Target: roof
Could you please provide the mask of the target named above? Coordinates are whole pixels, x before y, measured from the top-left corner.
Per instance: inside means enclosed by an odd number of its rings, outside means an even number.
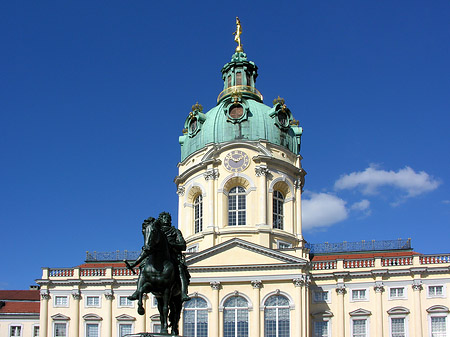
[[[40,294],[39,290],[0,290],[0,300],[5,301],[36,301],[40,302]]]
[[[34,314],[39,314],[40,310],[40,302],[29,302],[24,301],[20,302],[4,302],[4,306],[0,308],[0,314],[27,314],[25,313]]]

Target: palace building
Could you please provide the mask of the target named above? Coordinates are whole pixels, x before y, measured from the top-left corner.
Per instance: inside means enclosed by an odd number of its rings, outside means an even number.
[[[222,69],[223,89],[218,96],[216,106],[205,112],[200,104],[194,105],[184,123],[183,133],[180,137],[181,157],[175,182],[179,198],[178,225],[187,242],[186,261],[192,277],[189,292],[192,299],[185,303],[180,322],[181,335],[192,337],[319,337],[375,337],[450,336],[449,321],[450,296],[446,292],[450,283],[450,255],[424,255],[412,251],[410,240],[332,244],[308,244],[302,233],[301,201],[306,172],[302,167],[301,146],[302,128],[284,100],[279,97],[270,105],[263,104],[263,95],[255,88],[259,69],[245,54],[239,41],[236,51]],[[120,260],[136,258],[137,253],[118,252],[110,254],[88,253],[85,263],[73,268],[43,268],[43,275],[37,282],[40,286],[40,337],[120,337],[131,333],[159,331],[160,324],[154,296],[150,295],[145,300],[146,315],[137,315],[136,304],[126,298],[135,291],[137,278]]]

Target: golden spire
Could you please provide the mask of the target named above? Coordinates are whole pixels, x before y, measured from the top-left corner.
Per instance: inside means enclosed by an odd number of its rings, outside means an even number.
[[[242,33],[242,29],[239,18],[237,16],[236,18],[236,30],[233,34],[235,35],[235,39],[234,39],[238,44],[238,46],[236,48],[236,52],[242,52],[244,51],[242,46],[240,36]]]

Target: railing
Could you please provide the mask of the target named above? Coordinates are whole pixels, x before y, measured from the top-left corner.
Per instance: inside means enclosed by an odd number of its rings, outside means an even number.
[[[79,273],[80,277],[103,277],[107,276],[107,270],[106,266],[101,268],[81,268]],[[49,277],[68,277],[66,278],[74,277],[75,274],[74,271],[77,268],[59,268],[55,269],[49,269],[48,273]],[[135,276],[139,275],[139,269],[134,269],[135,274],[130,270],[125,267],[111,267],[112,271],[112,276],[118,277],[119,276]]]
[[[84,268],[80,270],[80,275],[85,277],[89,277],[96,276],[94,277],[105,276],[106,274],[106,268]]]
[[[130,270],[126,268],[113,268],[112,276],[128,276],[139,275],[139,269],[134,269],[135,274]]]
[[[438,255],[424,255],[420,256],[420,264],[433,264],[450,263],[450,254],[440,254]]]
[[[56,269],[50,269],[49,272],[49,276],[52,277],[72,277],[74,272],[72,268],[60,268]]]
[[[237,86],[232,86],[225,89],[218,95],[217,102],[218,102],[223,98],[236,92],[237,93],[245,93],[250,94],[254,96],[260,100],[261,102],[263,101],[263,97],[261,93],[255,88],[250,86],[242,85],[235,85]]]
[[[347,242],[335,243],[327,243],[329,242],[314,244],[307,244],[307,246],[310,250],[311,254],[331,253],[346,252],[369,251],[377,251],[400,250],[406,250],[411,249],[411,239],[400,239],[396,240],[388,240],[378,241],[374,240],[370,241]]]
[[[395,266],[412,265],[413,263],[413,258],[411,257],[393,257],[389,258],[382,258],[382,266]]]
[[[337,264],[336,261],[322,261],[318,262],[313,262],[312,265],[312,269],[315,270],[322,270],[335,269],[337,268]]]
[[[135,251],[126,251],[128,250],[120,251],[118,250],[114,252],[95,252],[97,251],[91,252],[87,251],[86,254],[86,262],[103,261],[121,261],[126,259],[127,260],[136,260],[140,253],[141,252]]]
[[[345,260],[344,263],[344,268],[363,268],[374,267],[375,262],[374,259],[364,259],[360,260]]]

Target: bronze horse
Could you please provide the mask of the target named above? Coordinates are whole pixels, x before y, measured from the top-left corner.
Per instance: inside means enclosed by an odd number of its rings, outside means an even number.
[[[177,268],[172,261],[170,253],[170,248],[166,237],[160,228],[158,222],[153,220],[148,222],[147,228],[143,229],[146,239],[146,244],[137,260],[131,266],[126,260],[124,261],[128,268],[132,270],[137,265],[142,262],[140,267],[141,273],[139,276],[136,293],[129,297],[132,300],[138,300],[138,312],[141,316],[145,314],[145,310],[143,306],[143,295],[150,292],[156,297],[160,316],[161,328],[161,333],[167,334],[170,320],[171,331],[171,335],[178,335],[179,331],[178,325],[182,308],[180,279],[177,273]]]

